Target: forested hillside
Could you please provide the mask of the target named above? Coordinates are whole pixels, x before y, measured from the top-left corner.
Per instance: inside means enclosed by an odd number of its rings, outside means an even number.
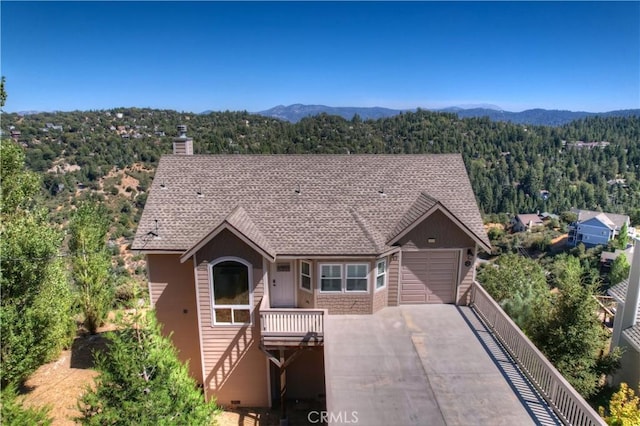
[[[3,114],[2,133],[21,143],[26,149],[28,168],[45,173],[44,186],[57,205],[89,187],[108,195],[120,195],[118,208],[127,214],[142,206],[154,167],[162,154],[170,153],[176,124],[186,124],[197,153],[462,153],[479,203],[484,213],[510,213],[542,211],[561,212],[573,207],[628,213],[636,225],[640,220],[640,117],[591,117],[559,127],[531,126],[491,121],[487,118],[461,118],[449,113],[438,113],[420,110],[388,118],[362,121],[357,115],[351,121],[328,115],[305,118],[294,124],[244,112],[219,112],[202,115],[164,110],[138,109],[113,109],[115,110],[33,114],[29,115]],[[123,185],[122,179],[128,179],[136,185]]]

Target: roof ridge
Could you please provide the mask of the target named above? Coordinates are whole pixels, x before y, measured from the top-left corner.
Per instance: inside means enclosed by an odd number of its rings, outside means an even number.
[[[348,210],[352,215],[358,225],[366,236],[368,240],[372,242],[377,252],[383,251],[385,245],[383,236],[374,228],[371,225],[360,213],[358,210],[353,207],[349,207]]]

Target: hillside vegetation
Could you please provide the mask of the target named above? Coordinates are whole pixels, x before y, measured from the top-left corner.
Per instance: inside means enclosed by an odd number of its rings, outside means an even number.
[[[455,114],[418,111],[383,119],[362,121],[357,115],[350,121],[324,114],[304,119],[294,124],[244,112],[219,112],[202,115],[172,111],[133,108],[104,111],[82,111],[26,115],[3,114],[2,135],[11,135],[25,147],[28,168],[45,174],[44,186],[56,207],[73,202],[73,196],[87,189],[97,191],[111,203],[112,210],[122,212],[115,219],[120,225],[117,235],[129,237],[139,209],[143,206],[154,169],[161,155],[171,152],[176,124],[187,124],[196,154],[201,153],[462,153],[481,210],[486,214],[545,211],[562,212],[574,207],[630,214],[634,223],[640,223],[640,117],[591,117],[559,127],[529,126],[491,121],[487,118],[458,118]]]

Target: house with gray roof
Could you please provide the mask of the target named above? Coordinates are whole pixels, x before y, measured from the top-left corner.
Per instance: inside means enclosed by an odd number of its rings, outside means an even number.
[[[621,362],[621,367],[612,378],[613,384],[618,385],[623,381],[640,393],[640,247],[640,240],[636,239],[630,274],[628,279],[611,288],[608,292],[617,302],[611,348],[620,347],[623,351]]]
[[[626,224],[630,238],[635,237],[635,229],[630,226],[630,220],[629,216],[625,215],[585,210],[578,210],[572,209],[572,211],[578,215],[577,222],[570,224],[567,244],[574,246],[582,242],[585,246],[605,245],[610,241],[617,237],[622,227]]]
[[[479,249],[492,250],[461,155],[448,154],[426,155],[193,155],[193,143],[183,127],[174,142],[174,153],[160,159],[131,249],[147,256],[150,299],[165,333],[171,335],[183,361],[188,361],[191,374],[203,385],[206,395],[225,405],[271,406],[282,379],[276,371],[286,366],[300,373],[287,375],[287,394],[298,399],[324,393],[323,322],[326,315],[343,314],[370,315],[386,307],[408,304],[468,304],[475,270],[473,266]]]

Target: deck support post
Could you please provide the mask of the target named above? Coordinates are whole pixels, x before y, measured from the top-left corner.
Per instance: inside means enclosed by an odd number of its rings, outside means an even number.
[[[280,426],[287,426],[288,424],[286,404],[286,369],[304,350],[309,348],[304,346],[294,347],[282,347],[268,349],[261,344],[260,347],[261,351],[265,354],[272,363],[279,368],[280,378]],[[287,359],[285,351],[288,349],[293,349],[295,350]],[[277,354],[272,353],[271,350],[277,350]]]
[[[280,358],[279,356],[280,382],[280,426],[285,426],[288,424],[286,408],[286,368],[288,363],[285,362],[285,352],[284,348],[280,348],[279,352]]]

